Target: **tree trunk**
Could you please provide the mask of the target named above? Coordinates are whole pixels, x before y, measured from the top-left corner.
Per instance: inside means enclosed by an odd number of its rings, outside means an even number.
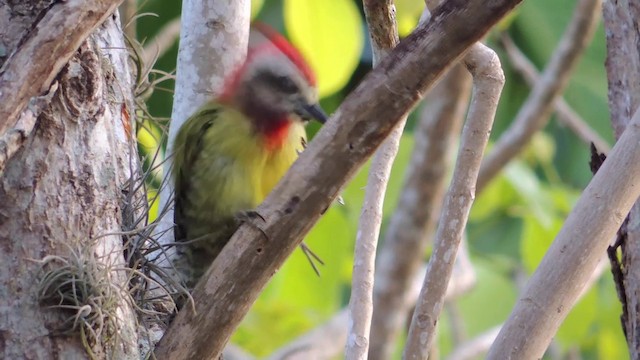
[[[628,0],[626,1],[605,1],[603,8],[604,21],[607,35],[607,58],[606,63],[609,91],[609,104],[612,126],[615,133],[616,139],[620,137],[640,103],[640,0]],[[627,340],[630,357],[635,360],[640,360],[640,203],[637,202],[628,216],[628,220],[620,233],[622,254],[621,265],[616,261],[613,265],[614,275],[618,269],[621,277],[615,278],[623,307],[622,324]]]
[[[19,128],[0,135],[0,150],[5,150],[6,162],[0,162],[0,263],[3,267],[0,281],[0,359],[80,359],[92,355],[99,358],[138,359],[136,318],[128,296],[128,274],[123,254],[122,232],[126,201],[125,184],[137,174],[137,156],[130,114],[134,114],[132,79],[128,67],[128,54],[116,14],[108,18],[80,47],[56,77],[47,94],[31,100],[29,107],[20,115]],[[34,26],[53,6],[47,1],[0,2],[0,62],[10,62],[12,58],[2,56],[18,50],[28,36],[34,36]],[[14,152],[7,152],[9,141],[18,132],[20,141]],[[32,57],[32,62],[53,60]],[[27,72],[31,64],[23,64]]]

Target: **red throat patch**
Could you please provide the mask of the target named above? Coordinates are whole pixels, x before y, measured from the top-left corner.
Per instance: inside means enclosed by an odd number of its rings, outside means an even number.
[[[273,151],[279,149],[283,146],[286,141],[288,136],[291,123],[290,121],[286,119],[282,121],[274,122],[267,128],[261,131],[264,137],[266,147],[268,151]]]

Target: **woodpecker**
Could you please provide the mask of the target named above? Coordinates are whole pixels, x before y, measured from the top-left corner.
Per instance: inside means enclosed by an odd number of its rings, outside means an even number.
[[[175,187],[175,232],[177,255],[174,264],[186,286],[191,289],[220,252],[242,221],[245,214],[261,203],[303,150],[306,143],[305,123],[314,118],[323,124],[328,118],[318,103],[315,76],[299,52],[274,30],[263,24],[253,24],[246,60],[227,77],[221,95],[203,105],[182,125],[175,139],[172,173]]]

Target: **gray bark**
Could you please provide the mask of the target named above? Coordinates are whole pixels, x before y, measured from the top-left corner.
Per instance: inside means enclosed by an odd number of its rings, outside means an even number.
[[[603,14],[607,37],[607,55],[606,66],[609,90],[609,105],[612,125],[617,140],[621,136],[629,123],[632,116],[640,104],[640,0],[627,0],[623,1],[604,1]],[[617,268],[614,263],[613,270],[621,270],[621,278],[616,278],[623,307],[622,326],[626,336],[631,359],[640,359],[640,255],[640,203],[637,202],[632,209],[626,226],[623,230],[621,247],[622,253],[621,268]]]
[[[32,98],[28,108],[20,113],[17,128],[10,123],[8,132],[0,131],[0,145],[18,131],[20,142],[0,165],[0,262],[3,267],[0,280],[0,359],[82,359],[92,355],[101,358],[138,359],[135,315],[128,299],[127,278],[122,239],[124,186],[136,172],[136,149],[129,114],[133,114],[132,81],[128,68],[128,54],[116,16],[109,13],[95,15],[96,25],[103,24],[75,51],[51,84],[44,80],[43,89],[49,89],[45,96]],[[6,54],[19,53],[22,46],[58,29],[34,28],[52,12],[83,6],[77,2],[61,2],[49,7],[49,1],[0,2],[0,45]],[[3,90],[15,85],[5,77],[7,68],[25,71],[61,60],[51,56],[31,58],[17,68],[12,57],[0,58],[5,64],[0,73]],[[57,302],[56,289],[73,293],[76,298],[65,302],[70,308],[62,309]],[[76,292],[60,282],[76,279]],[[47,276],[56,275],[57,282],[44,282]],[[77,24],[79,29],[94,27],[90,24]],[[81,291],[82,280],[87,280],[86,291]],[[69,38],[73,38],[75,29],[70,29]],[[14,105],[5,103],[3,110]],[[76,321],[74,331],[68,331]]]

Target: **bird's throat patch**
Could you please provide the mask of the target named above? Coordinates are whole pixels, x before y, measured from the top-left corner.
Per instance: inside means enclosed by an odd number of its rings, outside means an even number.
[[[266,148],[270,151],[276,150],[282,148],[288,136],[291,122],[287,120],[283,121],[272,122],[264,131],[264,135]]]

